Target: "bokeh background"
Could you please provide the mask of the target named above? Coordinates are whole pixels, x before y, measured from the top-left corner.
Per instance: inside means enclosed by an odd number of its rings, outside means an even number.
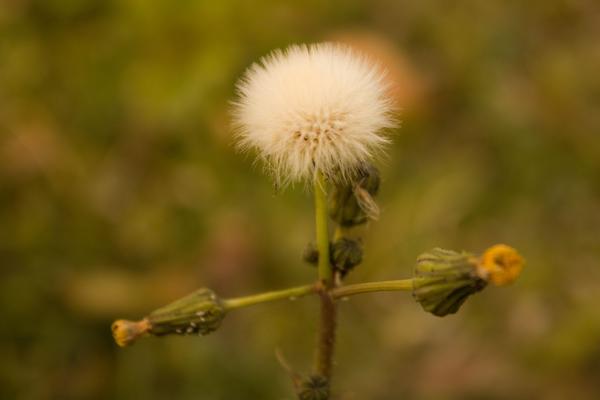
[[[249,64],[273,49],[295,43],[335,40],[346,41],[379,59],[388,69],[403,120],[387,158],[379,163],[384,181],[379,199],[383,215],[365,231],[366,262],[348,278],[352,281],[409,277],[416,255],[435,246],[478,252],[495,243],[510,243],[524,254],[529,262],[519,282],[506,289],[489,289],[469,300],[459,314],[440,319],[423,312],[407,293],[362,295],[342,305],[334,387],[340,399],[598,399],[600,390],[600,5],[595,0],[484,1],[398,0],[274,1],[2,0],[0,12],[0,399],[293,399],[290,379],[273,355],[278,348],[299,372],[309,371],[314,345],[316,300],[308,299],[262,306],[229,315],[219,331],[207,337],[177,337],[144,340],[129,348],[118,349],[110,336],[110,322],[117,317],[135,318],[200,286],[211,286],[223,296],[235,296],[312,281],[316,272],[301,262],[301,251],[313,234],[311,194],[302,186],[278,192],[253,159],[235,152],[228,113],[236,81]]]

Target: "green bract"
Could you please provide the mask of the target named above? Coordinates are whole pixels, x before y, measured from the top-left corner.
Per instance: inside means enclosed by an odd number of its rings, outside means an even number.
[[[436,248],[428,252],[421,254],[418,258],[414,272],[413,287],[413,296],[421,305],[425,311],[441,317],[457,312],[461,306],[469,296],[482,290],[487,283],[475,275],[476,258],[469,253]]]
[[[149,333],[156,336],[160,336],[170,334],[194,334],[205,335],[212,332],[218,328],[225,314],[225,311],[220,300],[211,289],[203,288],[152,312],[147,318],[150,324],[150,328]]]

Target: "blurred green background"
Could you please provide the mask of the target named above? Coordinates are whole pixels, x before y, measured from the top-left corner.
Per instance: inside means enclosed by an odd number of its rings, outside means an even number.
[[[131,348],[117,349],[109,332],[113,318],[135,318],[200,286],[213,287],[223,296],[235,296],[312,281],[316,271],[301,263],[301,251],[313,234],[312,197],[302,186],[277,193],[252,157],[234,151],[228,113],[235,83],[246,67],[270,50],[295,43],[342,39],[380,58],[399,87],[395,95],[403,117],[388,158],[382,161],[381,219],[367,227],[365,263],[348,278],[352,281],[408,277],[417,254],[436,246],[478,252],[495,243],[510,243],[524,254],[529,264],[517,284],[504,289],[489,289],[469,300],[458,315],[441,319],[425,314],[407,293],[362,295],[342,305],[334,387],[339,399],[598,399],[600,394],[600,7],[595,0],[469,1],[399,0],[278,1],[2,0],[0,12],[0,399],[293,399],[290,380],[273,355],[277,347],[301,373],[309,370],[315,339],[316,299],[266,305],[230,314],[218,332],[206,337],[178,337],[142,340]]]

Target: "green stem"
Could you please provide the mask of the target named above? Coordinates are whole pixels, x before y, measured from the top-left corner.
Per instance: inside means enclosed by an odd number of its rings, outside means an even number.
[[[352,296],[358,294],[371,292],[394,291],[411,291],[413,288],[413,279],[405,279],[401,280],[396,280],[351,284],[336,288],[330,292],[332,297],[336,299]]]
[[[333,271],[329,261],[329,248],[328,215],[327,204],[326,183],[322,173],[317,171],[315,178],[314,185],[315,206],[316,226],[316,244],[319,255],[318,264],[318,275],[320,280],[324,287],[329,288],[333,285]]]
[[[313,283],[312,285],[308,285],[290,288],[276,291],[272,291],[258,294],[224,300],[223,303],[224,308],[228,311],[234,309],[241,308],[261,303],[270,302],[283,299],[293,299],[306,296],[317,292],[317,286]]]
[[[240,297],[222,300],[223,306],[227,311],[263,303],[271,302],[284,299],[294,299],[322,292],[321,288],[319,284],[310,284],[301,286]],[[395,291],[412,291],[414,279],[404,279],[402,280],[393,280],[352,284],[334,288],[329,291],[330,296],[334,299],[338,299],[364,293],[374,292]]]
[[[340,226],[337,226],[334,232],[334,238],[333,240],[334,242],[344,237],[346,234],[347,229],[344,228]]]
[[[333,269],[330,263],[328,221],[329,217],[327,203],[326,183],[322,173],[317,171],[314,182],[315,204],[316,238],[317,248],[319,253],[318,266],[318,276],[321,287],[320,293],[320,313],[321,315],[318,334],[318,345],[315,363],[315,372],[330,381],[332,370],[337,316],[335,300],[329,293],[334,284],[333,277]]]

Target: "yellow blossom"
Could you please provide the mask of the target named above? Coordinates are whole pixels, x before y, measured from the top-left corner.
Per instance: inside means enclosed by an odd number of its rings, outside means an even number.
[[[117,320],[112,325],[112,331],[115,342],[121,347],[124,347],[132,344],[140,337],[146,334],[150,330],[151,326],[147,318],[139,321]]]
[[[524,266],[525,261],[521,255],[512,247],[503,244],[499,244],[491,247],[484,252],[479,261],[476,267],[477,275],[481,278],[497,286],[502,286],[512,283],[520,274]]]

